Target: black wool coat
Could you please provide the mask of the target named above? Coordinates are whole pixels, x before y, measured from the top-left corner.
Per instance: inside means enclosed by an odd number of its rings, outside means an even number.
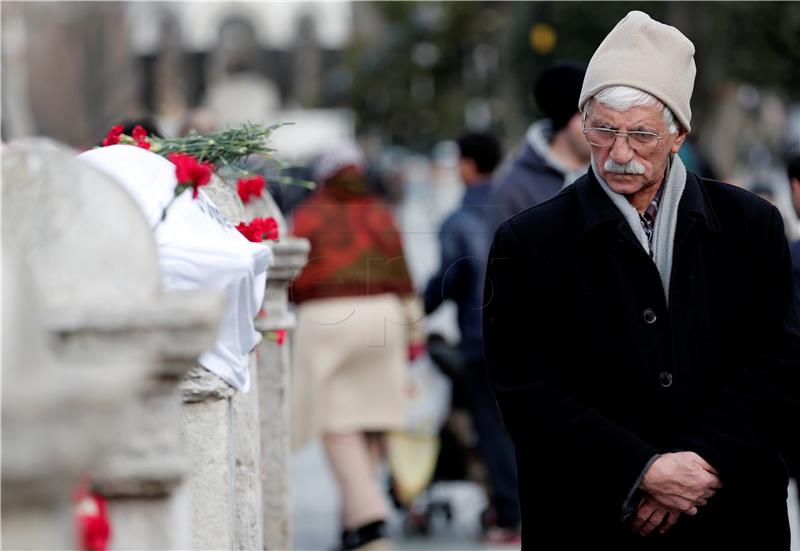
[[[770,204],[743,190],[689,173],[679,207],[668,305],[657,269],[591,171],[551,200],[518,214],[498,227],[492,243],[485,287],[484,332],[487,367],[502,414],[516,447],[525,549],[789,549],[789,535],[786,505],[787,474],[779,454],[790,431],[797,432],[800,361],[800,323],[794,303],[791,263],[780,214]],[[622,515],[623,504],[646,464],[654,454],[680,450],[695,451],[717,469],[724,486],[695,517],[682,516],[671,532],[646,538],[632,534]]]

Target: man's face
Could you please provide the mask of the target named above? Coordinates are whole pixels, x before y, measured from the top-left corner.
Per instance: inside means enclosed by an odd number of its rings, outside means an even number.
[[[640,131],[653,133],[663,137],[648,145],[641,145],[633,138],[618,137],[610,146],[599,146],[590,144],[591,150],[600,174],[614,192],[628,196],[637,194],[655,185],[660,184],[664,177],[670,153],[677,153],[687,134],[681,130],[676,134],[669,134],[661,112],[657,106],[641,106],[633,107],[623,112],[615,111],[599,102],[593,100],[591,111],[586,120],[585,128],[603,128],[630,132]]]
[[[459,157],[458,165],[459,175],[462,181],[465,185],[469,185],[479,177],[476,164],[474,160],[466,157]]]

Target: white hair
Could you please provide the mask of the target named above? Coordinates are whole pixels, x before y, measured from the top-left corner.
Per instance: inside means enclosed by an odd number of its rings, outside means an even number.
[[[678,123],[671,109],[660,100],[654,96],[644,91],[634,88],[626,86],[612,86],[602,90],[589,99],[586,105],[584,117],[587,117],[590,113],[592,108],[592,104],[595,99],[612,110],[621,112],[637,106],[648,106],[653,105],[659,108],[662,114],[663,119],[669,133],[674,134],[678,132]]]

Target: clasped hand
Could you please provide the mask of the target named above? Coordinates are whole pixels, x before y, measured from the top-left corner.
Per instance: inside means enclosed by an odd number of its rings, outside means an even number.
[[[645,537],[656,530],[663,534],[674,526],[681,514],[696,515],[699,507],[703,507],[722,485],[716,470],[695,452],[675,452],[661,455],[649,468],[639,487],[645,492],[639,503],[631,526],[632,530]]]

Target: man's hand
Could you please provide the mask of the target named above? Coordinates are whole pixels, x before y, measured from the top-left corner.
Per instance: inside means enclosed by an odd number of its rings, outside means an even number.
[[[641,498],[631,525],[632,530],[643,536],[648,536],[656,529],[662,534],[668,531],[677,521],[681,514],[679,511],[665,507],[649,495],[646,495]]]
[[[704,505],[722,485],[716,470],[701,457],[693,452],[678,452],[661,455],[649,468],[642,481],[640,487],[656,501],[667,508],[691,515],[697,514],[697,508]]]

